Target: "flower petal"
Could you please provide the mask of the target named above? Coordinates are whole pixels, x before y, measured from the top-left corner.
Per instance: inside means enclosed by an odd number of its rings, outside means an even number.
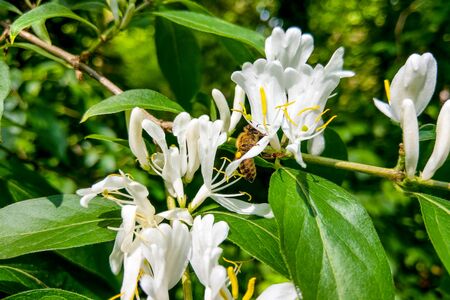
[[[147,147],[146,149],[145,143],[142,137],[142,121],[148,118],[146,111],[140,108],[136,107],[131,111],[129,127],[128,126],[129,141],[130,149],[135,156],[138,160],[142,168],[146,170],[149,169],[148,156]]]
[[[407,177],[411,178],[414,177],[419,157],[419,133],[417,117],[413,101],[409,99],[405,99],[402,103],[402,109],[401,124],[403,131],[403,142],[405,154],[405,166]]]
[[[266,289],[256,300],[294,300],[299,298],[299,296],[293,283],[289,282],[284,282],[286,283],[274,284],[272,285],[267,288]]]
[[[187,224],[192,225],[193,220],[191,215],[188,210],[189,209],[183,208],[175,208],[170,210],[159,213],[156,215],[165,219],[173,221],[173,220],[177,220],[182,221]]]
[[[242,107],[240,107],[245,105],[245,91],[238,85],[236,85],[233,103],[233,107],[230,120],[230,124],[228,130],[227,130],[229,133],[233,131],[243,115],[241,114]]]
[[[273,218],[274,216],[269,204],[265,203],[259,204],[254,204],[244,201],[232,198],[226,197],[220,197],[215,195],[211,195],[211,198],[225,208],[236,213],[246,215],[256,215],[261,216],[267,218]]]
[[[307,149],[308,147],[308,152],[313,155],[321,155],[325,148],[325,140],[323,132],[322,133],[318,135],[313,138],[308,140]]]
[[[373,98],[374,103],[377,108],[390,119],[396,122],[399,122],[400,120],[399,116],[397,116],[395,111],[393,110],[389,104],[379,100],[375,98]]]
[[[444,164],[449,154],[450,150],[450,100],[447,100],[441,109],[438,117],[436,131],[436,138],[434,148],[432,153],[421,175],[422,179],[427,180],[433,177],[434,173]]]
[[[222,132],[228,132],[230,125],[230,110],[227,102],[225,97],[221,91],[217,89],[213,89],[212,92],[212,96],[219,112],[220,120],[222,120],[223,124]]]

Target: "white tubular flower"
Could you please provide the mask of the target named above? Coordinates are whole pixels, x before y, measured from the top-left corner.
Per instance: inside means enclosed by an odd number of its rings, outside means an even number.
[[[419,131],[417,118],[415,109],[413,101],[410,99],[404,99],[402,105],[401,126],[403,130],[403,141],[405,156],[405,169],[407,177],[412,178],[415,174],[418,161],[419,157]]]
[[[279,149],[281,148],[276,134],[281,125],[283,119],[283,115],[280,108],[286,103],[286,95],[284,85],[284,69],[278,61],[267,61],[264,59],[258,59],[254,64],[248,63],[243,64],[242,71],[234,72],[231,77],[233,81],[244,89],[249,101],[251,113],[247,114],[245,110],[244,104],[242,104],[241,110],[247,122],[263,134],[268,136],[272,147]]]
[[[236,85],[235,90],[233,105],[230,121],[230,125],[228,131],[229,133],[233,131],[240,120],[242,116],[242,112],[241,111],[245,104],[245,91],[238,85]]]
[[[271,35],[265,40],[265,50],[267,61],[273,61],[278,60],[285,69],[289,67],[296,69],[298,69],[307,61],[313,50],[313,37],[308,34],[303,34],[299,28],[291,27],[285,33],[281,27],[275,27],[273,30]]]
[[[383,102],[377,99],[373,100],[378,109],[392,120],[396,122],[400,122],[403,130],[403,142],[405,149],[405,163],[406,175],[410,178],[414,176],[418,160],[419,152],[418,125],[417,118],[427,106],[430,100],[435,88],[437,73],[437,63],[431,53],[426,53],[422,55],[413,54],[409,57],[404,66],[401,67],[395,76],[390,87],[387,81],[385,81],[385,86],[389,104]]]
[[[436,171],[444,164],[449,154],[450,150],[450,100],[447,100],[441,109],[438,117],[436,129],[436,138],[434,148],[432,153],[420,177],[425,180],[431,179]]]
[[[325,149],[325,138],[323,132],[320,132],[322,133],[313,138],[309,140],[308,139],[307,148],[309,153],[313,155],[321,155]]]
[[[428,104],[431,98],[435,88],[437,73],[437,65],[436,61],[431,53],[426,53],[422,55],[413,54],[409,57],[404,66],[402,66],[394,77],[391,86],[386,81],[386,91],[389,103],[385,103],[379,100],[374,98],[374,102],[377,108],[384,114],[392,120],[398,123],[401,119],[402,109],[402,102],[406,99],[411,99],[414,105],[417,116],[421,114]]]
[[[178,148],[174,146],[169,148],[167,145],[165,138],[165,134],[161,127],[149,120],[143,120],[142,125],[143,129],[153,138],[157,145],[161,148],[163,159],[161,159],[161,155],[155,154],[151,157],[150,165],[155,172],[163,178],[168,192],[171,196],[176,198],[179,200],[184,198],[184,192],[183,183],[181,178],[183,174],[181,173],[185,162],[183,162]]]
[[[255,300],[291,300],[302,299],[300,294],[298,294],[296,288],[294,284],[290,282],[284,282],[286,283],[275,284],[270,286],[264,290],[264,292]]]
[[[226,172],[223,171],[225,161],[215,175],[213,174],[214,168],[214,163],[218,146],[224,143],[227,137],[225,133],[221,132],[222,125],[222,121],[218,120],[214,122],[209,121],[207,117],[199,119],[199,124],[200,136],[198,141],[199,155],[201,163],[201,170],[204,182],[189,206],[191,211],[195,209],[205,201],[209,197],[227,209],[242,214],[252,214],[270,218],[273,214],[268,204],[253,204],[234,198],[245,195],[245,193],[225,194],[219,192],[237,182],[241,177],[228,181],[239,164],[232,162],[234,170],[227,167]]]
[[[228,225],[223,221],[214,223],[214,215],[207,215],[203,217],[198,216],[194,219],[194,223],[191,229],[192,245],[192,251],[190,263],[200,282],[205,286],[204,299],[209,300],[222,299],[220,296],[221,291],[226,294],[227,290],[226,288],[227,276],[225,268],[217,263],[223,251],[219,246],[227,237],[229,229]]]
[[[136,292],[139,274],[143,266],[144,261],[141,247],[136,247],[133,251],[125,256],[124,263],[124,268],[123,279],[120,296],[120,300],[130,300],[134,299],[135,292]]]
[[[136,107],[131,111],[129,127],[128,129],[130,150],[135,155],[139,162],[141,167],[145,170],[149,170],[150,166],[148,160],[148,153],[146,148],[145,143],[142,137],[142,121],[148,118],[148,113],[144,110],[140,108]]]
[[[221,131],[229,133],[230,123],[230,110],[227,102],[225,97],[221,91],[217,89],[213,89],[212,92],[212,96],[214,100],[218,110],[220,119],[223,123],[223,127]]]
[[[174,287],[180,279],[188,263],[188,259],[190,255],[191,247],[191,236],[188,230],[187,226],[175,220],[172,227],[167,224],[162,224],[157,228],[149,228],[142,231],[141,236],[143,245],[142,250],[145,258],[151,266],[151,272],[142,276],[141,281],[141,287],[148,296],[147,299],[158,300],[169,300],[168,290]]]

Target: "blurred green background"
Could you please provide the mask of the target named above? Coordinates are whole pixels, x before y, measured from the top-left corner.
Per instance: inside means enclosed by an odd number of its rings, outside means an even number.
[[[334,50],[341,46],[345,47],[345,68],[357,74],[352,78],[342,80],[336,96],[329,100],[328,107],[339,117],[329,126],[338,133],[347,146],[348,160],[392,168],[396,163],[401,130],[373,106],[372,97],[386,100],[383,84],[384,79],[391,79],[410,54],[431,52],[438,61],[438,83],[431,103],[420,118],[420,124],[435,123],[441,103],[449,98],[450,80],[450,3],[445,0],[424,1],[338,0],[314,1],[247,1],[210,0],[199,2],[213,14],[228,21],[268,35],[274,26],[297,26],[314,36],[315,48],[309,64],[326,64]],[[128,149],[117,144],[83,138],[90,134],[100,134],[127,139],[125,119],[123,113],[95,118],[79,124],[81,116],[88,108],[111,94],[95,81],[85,76],[79,82],[73,70],[28,50],[11,47],[4,50],[4,57],[11,68],[12,92],[5,102],[5,111],[2,123],[2,142],[0,146],[0,202],[2,206],[25,199],[59,193],[72,193],[78,188],[88,186],[107,175],[120,169],[131,174],[149,187],[151,200],[163,208],[165,195],[159,178],[149,176],[136,168],[135,160]],[[450,281],[427,236],[417,200],[403,195],[389,182],[362,174],[347,173],[343,185],[360,199],[371,216],[390,260],[398,299],[450,299]],[[146,88],[157,90],[174,100],[176,96],[159,68],[155,44],[155,18],[149,11],[162,3],[154,1],[150,7],[135,16],[128,28],[100,47],[87,61],[123,89]],[[195,32],[195,38],[201,51],[199,91],[191,101],[185,101],[181,104],[196,116],[211,111],[211,88],[219,88],[231,101],[234,87],[230,79],[231,73],[240,68],[239,61],[229,54],[221,41],[211,35]],[[79,54],[94,42],[95,34],[88,28],[68,19],[53,19],[46,23],[53,43],[75,54]],[[103,1],[67,1],[58,1],[70,7],[80,15],[103,27],[111,20],[111,14],[101,8]],[[242,285],[252,276],[257,275],[259,291],[270,283],[282,280],[265,266],[248,262],[243,264]],[[248,260],[247,256],[230,244],[225,250],[224,257],[236,260]],[[249,191],[268,182],[270,172],[261,170],[258,180],[245,189]],[[423,141],[421,167],[429,156],[433,141]],[[446,166],[436,175],[437,179],[450,181],[449,161]],[[0,20],[13,20],[16,15],[0,10]],[[14,1],[15,5],[24,10],[28,9],[25,1]],[[98,8],[94,5],[82,7],[83,3],[98,3]],[[263,192],[257,195],[260,201],[265,201]],[[171,119],[173,115],[160,115]],[[184,6],[173,4],[176,9]],[[203,292],[198,288],[196,296]],[[440,195],[447,198],[449,193]]]

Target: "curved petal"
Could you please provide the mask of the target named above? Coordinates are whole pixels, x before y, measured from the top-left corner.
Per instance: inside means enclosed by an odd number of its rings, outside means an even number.
[[[402,111],[401,124],[403,131],[403,142],[405,154],[405,166],[407,177],[411,178],[414,177],[419,157],[419,133],[417,117],[413,101],[409,99],[404,99],[402,105]]]
[[[233,103],[233,107],[230,120],[230,124],[228,130],[229,133],[233,131],[240,120],[242,116],[241,112],[242,108],[243,107],[240,107],[245,105],[245,91],[238,85],[236,85]]]
[[[293,143],[289,144],[286,148],[287,151],[293,154],[297,162],[302,168],[306,168],[306,164],[303,160],[300,145],[301,143],[300,138]]]
[[[239,166],[239,165],[243,160],[247,159],[252,158],[260,154],[266,147],[269,143],[270,139],[268,136],[264,136],[259,142],[240,158],[231,162],[227,167],[225,171],[226,177],[230,177]]]
[[[301,294],[299,298],[299,296],[293,283],[289,282],[284,282],[286,283],[275,284],[268,287],[256,300],[290,300],[301,299]]]
[[[134,295],[135,291],[137,287],[139,272],[141,268],[142,263],[143,259],[141,247],[137,247],[135,251],[126,256],[124,260],[124,272],[122,285],[121,290],[121,295],[122,293],[121,299],[132,299]]]
[[[221,91],[217,89],[213,89],[212,92],[212,96],[219,112],[220,120],[222,120],[223,124],[222,132],[228,132],[230,125],[230,110],[227,102],[225,97]]]
[[[211,195],[212,199],[225,208],[236,213],[246,215],[256,215],[267,218],[273,218],[274,216],[269,204],[265,203],[259,204],[254,204],[244,201],[232,198],[224,197],[220,197],[215,195]]]
[[[193,220],[191,215],[188,210],[189,209],[183,208],[175,208],[170,210],[159,213],[156,215],[165,219],[173,221],[176,220],[182,221],[188,225],[192,225]]]
[[[436,138],[434,148],[432,153],[421,175],[422,179],[428,180],[433,177],[434,173],[444,164],[449,154],[450,150],[450,101],[447,100],[441,110],[438,117],[436,131]]]
[[[167,154],[168,148],[165,138],[165,134],[162,128],[153,122],[147,119],[145,119],[142,123],[142,128],[150,135],[162,150],[165,155]]]
[[[377,108],[384,114],[393,121],[398,122],[400,121],[399,117],[397,116],[395,112],[388,103],[386,103],[375,98],[373,98],[374,103]]]
[[[325,148],[325,140],[323,132],[322,133],[318,135],[311,139],[309,139],[307,144],[308,152],[313,155],[321,155],[323,152]]]
[[[144,141],[142,137],[142,121],[148,117],[146,111],[140,108],[136,107],[131,111],[129,127],[128,126],[129,143],[130,149],[134,155],[135,155],[143,169],[148,170],[150,167],[148,161],[148,154],[146,146]]]

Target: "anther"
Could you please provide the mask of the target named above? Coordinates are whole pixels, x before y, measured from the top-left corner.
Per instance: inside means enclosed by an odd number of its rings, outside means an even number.
[[[255,281],[256,283],[256,277],[252,277],[248,282],[247,290],[242,299],[243,300],[250,300],[252,297],[254,293]]]
[[[233,299],[237,299],[239,294],[239,287],[237,277],[234,271],[233,267],[229,266],[227,269],[227,274],[230,280],[230,281],[232,292]]]

